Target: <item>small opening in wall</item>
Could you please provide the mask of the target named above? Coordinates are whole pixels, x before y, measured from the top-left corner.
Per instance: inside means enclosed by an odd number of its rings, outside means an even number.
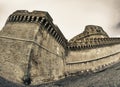
[[[15,21],[18,21],[18,16],[15,16]]]
[[[50,30],[51,35],[53,33],[54,29],[52,27]]]
[[[50,32],[51,28],[48,28],[48,32]]]
[[[54,35],[57,40],[58,40],[58,36],[56,32]]]
[[[56,33],[54,30],[53,33],[54,38]]]
[[[49,25],[47,29],[47,31],[50,31],[51,27],[52,28],[50,24]]]
[[[82,46],[78,46],[79,50],[81,47]]]
[[[75,46],[75,49],[78,49],[78,46]]]
[[[48,22],[45,26],[45,28],[48,28],[49,27],[49,23]]]
[[[42,23],[44,26],[46,22],[45,18]]]
[[[20,15],[18,15],[18,17],[17,21],[19,21],[20,17]]]
[[[24,14],[22,22],[23,21],[25,21],[26,17]]]
[[[59,41],[61,45],[62,39],[59,35],[59,38],[58,43]]]
[[[15,15],[12,17],[12,21],[14,22],[16,18]]]
[[[11,21],[12,20],[12,16],[10,16],[8,21]]]
[[[74,46],[72,46],[71,49],[74,50]]]
[[[19,14],[18,20],[19,22],[21,18],[21,14],[20,16]]]
[[[28,16],[26,16],[25,19],[26,22],[28,17]]]
[[[62,38],[60,36],[60,42],[62,45],[63,42]]]
[[[33,19],[33,21],[36,21],[37,17],[35,16]]]
[[[86,48],[86,45],[84,45],[84,48]]]
[[[96,31],[99,33],[102,31],[98,29]]]
[[[60,42],[60,37],[61,36],[57,35],[58,42]]]
[[[67,46],[67,50],[68,49],[71,47]]]
[[[22,16],[24,15],[20,16],[20,20],[18,21],[23,21],[24,16]]]
[[[40,22],[42,18],[43,17],[39,17],[38,22]]]
[[[31,22],[32,20],[32,16],[30,16],[28,22]]]

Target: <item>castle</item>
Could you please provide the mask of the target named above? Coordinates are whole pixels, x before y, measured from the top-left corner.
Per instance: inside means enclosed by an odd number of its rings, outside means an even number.
[[[0,76],[7,79],[8,80],[16,83],[28,85],[33,85],[46,83],[54,81],[73,75],[81,75],[85,73],[93,73],[98,72],[107,68],[119,62],[120,62],[120,38],[110,38],[104,30],[100,26],[90,25],[86,26],[84,32],[74,37],[69,41],[66,39],[60,30],[57,25],[53,24],[53,20],[50,15],[46,12],[42,11],[37,11],[29,12],[25,10],[18,10],[11,14],[2,30],[0,32]]]

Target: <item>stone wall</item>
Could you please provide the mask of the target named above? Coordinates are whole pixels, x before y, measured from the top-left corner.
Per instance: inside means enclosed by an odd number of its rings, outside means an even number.
[[[29,78],[32,80],[32,84],[34,85],[52,81],[54,80],[58,80],[58,79],[63,77],[64,69],[64,61],[65,53],[65,48],[59,43],[58,42],[49,32],[45,30],[45,27],[39,24],[31,23],[12,23],[10,22],[9,24],[8,22],[0,33],[0,57],[0,76],[1,76],[11,81],[18,83],[23,83],[23,79],[25,79]]]
[[[88,25],[84,28],[86,29],[81,33],[74,37],[69,41],[69,43],[73,43],[78,41],[83,40],[87,38],[89,39],[90,38],[109,38],[109,37],[106,32],[102,29],[102,27],[94,25]]]
[[[37,45],[33,47],[34,53],[34,55],[32,59],[31,78],[32,76],[32,84],[39,84],[45,82],[49,82],[55,80],[57,80],[63,77],[64,69],[64,61],[63,61],[65,58],[65,50],[62,45],[61,45],[49,34],[48,33],[43,27],[39,27],[41,28],[39,32],[37,33],[36,42],[40,44],[42,47],[38,47]],[[45,48],[42,48],[43,46]]]
[[[101,47],[90,49],[86,49],[78,51],[79,50],[75,51],[69,51],[69,54],[67,58],[66,59],[66,72],[72,73],[81,72],[87,72],[91,71],[95,72],[102,69],[103,68],[107,67],[111,65],[120,61],[120,49],[117,48],[120,48],[120,45],[118,44],[109,46]]]
[[[28,84],[34,85],[46,83],[64,78],[64,75],[72,73],[78,73],[95,72],[102,70],[120,61],[120,43],[120,38],[109,38],[107,34],[103,31],[101,27],[97,26],[98,27],[95,26],[91,27],[91,25],[86,28],[85,32],[75,37],[68,43],[66,39],[62,33],[57,26],[53,24],[53,20],[50,15],[46,12],[41,11],[37,11],[29,12],[25,10],[21,11],[17,11],[10,15],[4,27],[0,32],[0,76],[8,80],[16,83],[30,85]],[[100,38],[103,36],[105,38]],[[80,39],[83,38],[83,40]],[[94,32],[91,31],[93,30]]]
[[[29,56],[29,52],[31,49],[31,45],[32,45],[31,41],[33,41],[35,37],[36,32],[39,28],[37,24],[33,24],[29,23],[30,24],[20,23],[9,23],[1,30],[0,35],[0,61],[1,59],[0,64],[0,76],[1,76],[11,81],[17,82],[18,83],[22,83],[22,79],[25,73],[28,66]]]

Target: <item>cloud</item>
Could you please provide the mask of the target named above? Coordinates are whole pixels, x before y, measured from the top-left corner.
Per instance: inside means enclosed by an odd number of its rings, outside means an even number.
[[[90,24],[102,26],[104,30],[110,34],[112,36],[117,34],[114,32],[118,32],[118,29],[114,26],[118,26],[120,22],[119,20],[120,18],[120,8],[119,4],[120,0],[10,0],[12,1],[5,0],[1,0],[0,3],[0,27],[1,29],[3,25],[4,27],[4,24],[7,18],[10,14],[16,10],[20,10],[20,9],[32,11],[33,10],[39,10],[48,11],[52,17],[54,21],[55,24],[57,24],[68,40],[69,39],[70,39],[77,34],[81,33],[86,25],[90,25]]]
[[[112,32],[110,32],[112,36],[120,36],[120,32],[119,34],[120,30],[120,7],[119,3],[120,5],[120,0],[111,0],[113,1],[112,4],[112,10],[111,8],[112,12],[111,15],[112,13],[111,18],[111,20],[110,27],[111,25],[110,30]]]
[[[0,13],[1,15],[4,11],[4,7],[1,3],[0,5]]]

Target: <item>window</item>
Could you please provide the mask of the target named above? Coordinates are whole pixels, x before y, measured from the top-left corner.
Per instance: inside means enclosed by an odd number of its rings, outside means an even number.
[[[100,32],[102,31],[97,29],[97,30],[95,31]]]

